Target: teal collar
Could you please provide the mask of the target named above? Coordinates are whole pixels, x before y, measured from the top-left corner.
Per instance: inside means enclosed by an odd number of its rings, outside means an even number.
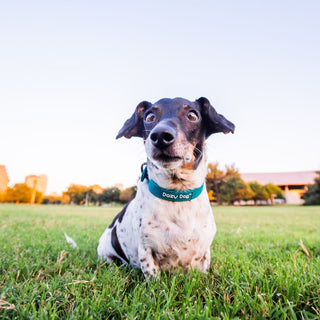
[[[204,182],[200,187],[193,189],[191,189],[183,191],[179,191],[166,189],[161,187],[151,179],[149,179],[147,170],[147,166],[143,170],[141,177],[141,181],[144,181],[144,179],[148,179],[148,187],[150,192],[156,197],[160,199],[165,200],[176,202],[190,201],[198,197],[201,193],[204,187]]]

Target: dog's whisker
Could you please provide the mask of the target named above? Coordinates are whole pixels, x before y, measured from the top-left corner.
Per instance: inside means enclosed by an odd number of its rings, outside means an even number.
[[[195,147],[194,148],[194,156],[197,158],[203,155],[203,153],[199,148]]]

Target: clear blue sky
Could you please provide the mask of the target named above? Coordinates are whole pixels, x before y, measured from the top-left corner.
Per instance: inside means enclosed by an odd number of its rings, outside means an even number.
[[[205,95],[218,111],[236,124],[235,135],[216,134],[207,140],[207,155],[210,162],[218,161],[221,165],[234,163],[241,172],[267,172],[309,170],[320,170],[320,1],[94,1],[4,1],[0,5],[0,163],[6,165],[11,183],[22,182],[27,174],[47,174],[49,179],[48,192],[65,190],[70,183],[99,184],[104,187],[120,182],[128,186],[135,184],[139,176],[140,164],[146,160],[142,142],[138,138],[114,140],[118,131],[140,101],[147,100],[154,102],[160,98],[180,96],[192,100]]]

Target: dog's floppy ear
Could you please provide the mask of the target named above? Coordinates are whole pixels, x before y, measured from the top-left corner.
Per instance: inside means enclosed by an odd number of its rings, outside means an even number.
[[[235,125],[224,117],[223,115],[217,113],[207,98],[202,97],[196,100],[196,102],[200,105],[202,117],[205,124],[206,136],[207,139],[210,135],[215,133],[222,132],[226,134],[230,132],[234,133]]]
[[[125,137],[129,139],[130,138],[134,136],[137,137],[143,137],[144,129],[143,119],[144,113],[152,104],[150,102],[144,101],[140,103],[139,103],[135,111],[131,117],[126,121],[116,137],[116,139],[118,139],[124,136]]]

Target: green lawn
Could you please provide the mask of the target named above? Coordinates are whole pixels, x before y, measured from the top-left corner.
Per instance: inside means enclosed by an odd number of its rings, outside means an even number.
[[[198,272],[180,273],[172,275],[162,274],[160,281],[146,282],[141,272],[128,266],[110,268],[97,259],[96,249],[100,235],[121,207],[113,207],[37,206],[9,205],[1,204],[0,209],[0,318],[7,319],[194,319],[320,319],[320,207],[279,206],[275,207],[213,207],[218,231],[212,246],[212,264],[208,275],[203,275]],[[65,242],[64,231],[78,243],[79,249],[73,249]]]

